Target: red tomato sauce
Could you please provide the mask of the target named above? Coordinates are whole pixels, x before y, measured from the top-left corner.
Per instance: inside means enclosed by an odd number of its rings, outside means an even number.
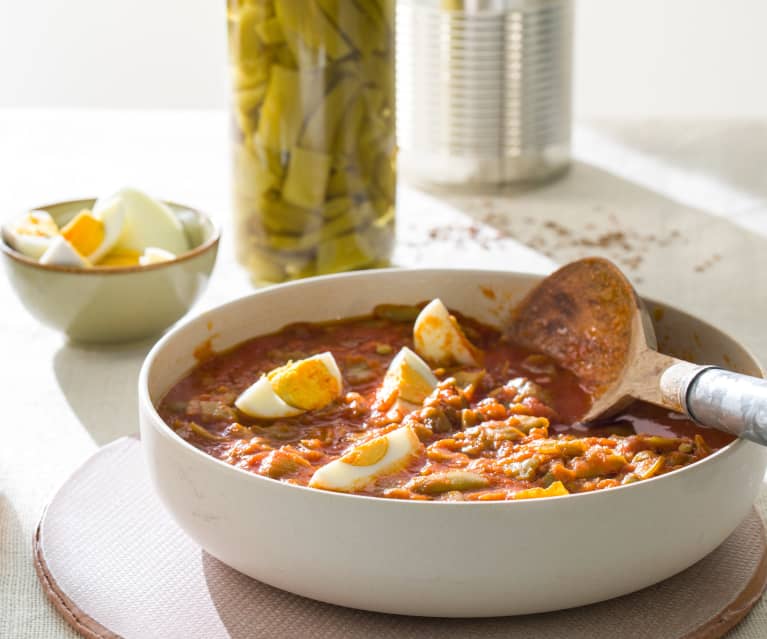
[[[207,454],[245,470],[293,484],[308,485],[317,470],[376,438],[406,426],[418,435],[419,447],[402,468],[380,475],[348,492],[391,498],[429,500],[508,500],[592,491],[644,480],[694,463],[735,439],[731,435],[699,427],[681,416],[647,404],[636,403],[608,423],[587,427],[576,422],[592,401],[573,374],[556,366],[552,361],[509,342],[497,329],[456,314],[468,339],[485,354],[481,365],[432,369],[441,383],[419,406],[396,418],[380,404],[380,387],[389,364],[403,345],[413,349],[413,320],[417,307],[380,307],[372,316],[325,323],[290,325],[273,334],[257,337],[225,352],[211,355],[171,389],[159,406],[160,415],[178,435]],[[343,382],[341,397],[324,407],[293,417],[268,420],[250,418],[233,406],[237,397],[264,374],[279,366],[330,350],[341,371]]]

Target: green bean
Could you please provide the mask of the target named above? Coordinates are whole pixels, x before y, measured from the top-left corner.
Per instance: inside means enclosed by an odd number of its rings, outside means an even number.
[[[280,152],[290,148],[295,144],[301,124],[302,116],[300,93],[299,72],[273,65],[258,125],[258,134],[260,142],[268,149]]]
[[[234,94],[232,113],[236,127],[233,154],[237,232],[237,255],[259,281],[275,281],[384,264],[391,254],[396,193],[393,97],[393,0],[229,0],[229,32]]]
[[[371,264],[375,259],[376,254],[374,249],[363,234],[350,233],[349,234],[331,238],[319,243],[317,255],[317,267],[319,272],[326,273],[339,272],[365,266]]]
[[[286,180],[283,189],[283,196],[286,201],[294,205],[310,209],[320,207],[324,201],[331,161],[329,155],[301,148],[296,146],[291,151]]]
[[[261,220],[264,226],[269,232],[282,233],[304,234],[318,230],[322,222],[321,217],[316,213],[280,200],[274,195],[270,194],[260,199],[258,205],[261,212]]]
[[[309,65],[319,64],[325,54],[332,60],[338,59],[351,54],[352,50],[347,41],[313,0],[275,0],[274,6],[287,41],[294,55],[303,63]]]
[[[489,480],[481,475],[472,472],[455,470],[442,473],[434,473],[429,475],[414,477],[406,486],[414,492],[430,495],[452,491],[462,491],[483,488],[489,486]]]
[[[373,313],[375,317],[397,322],[412,322],[417,318],[421,310],[419,306],[412,305],[386,304],[382,304],[375,307]]]
[[[278,44],[285,41],[285,39],[280,22],[277,18],[270,18],[259,23],[256,27],[256,32],[263,43],[270,45]]]
[[[190,431],[196,435],[205,439],[213,441],[217,441],[225,439],[225,438],[210,432],[205,428],[194,422],[189,422],[188,424]]]

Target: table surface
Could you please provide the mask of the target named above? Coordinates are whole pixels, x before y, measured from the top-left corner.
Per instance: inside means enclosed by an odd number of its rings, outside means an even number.
[[[763,330],[767,301],[764,291],[767,257],[767,121],[656,121],[579,123],[574,130],[574,163],[566,177],[539,188],[504,189],[482,194],[427,193],[400,186],[396,265],[466,266],[547,272],[557,263],[594,253],[618,260],[643,293],[682,307],[733,334],[767,362],[767,331]],[[151,340],[106,348],[68,343],[61,335],[37,324],[24,310],[4,277],[0,280],[0,381],[5,410],[0,449],[0,637],[44,639],[75,636],[44,599],[32,568],[31,539],[42,508],[58,485],[99,446],[137,430],[136,377]],[[230,204],[226,114],[215,111],[90,111],[0,110],[0,216],[55,201],[100,195],[128,184],[211,212],[228,232]],[[195,310],[212,306],[252,291],[247,277],[235,262],[227,233],[210,287]],[[767,637],[767,603],[764,599],[730,636],[740,638]],[[767,513],[767,489],[756,503],[763,516]]]

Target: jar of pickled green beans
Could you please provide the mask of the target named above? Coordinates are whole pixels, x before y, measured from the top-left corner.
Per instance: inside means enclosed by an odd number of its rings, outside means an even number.
[[[237,254],[257,282],[276,282],[315,275],[386,265],[392,249],[395,213],[394,0],[227,0],[232,86],[234,200]]]

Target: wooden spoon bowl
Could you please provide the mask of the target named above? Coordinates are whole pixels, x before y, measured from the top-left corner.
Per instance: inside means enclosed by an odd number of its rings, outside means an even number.
[[[629,281],[616,265],[604,258],[590,257],[567,264],[545,279],[527,295],[515,311],[509,331],[511,338],[525,347],[547,355],[578,376],[584,388],[592,394],[594,401],[581,421],[588,422],[613,415],[635,399],[643,400],[686,414],[702,424],[767,444],[767,382],[710,366],[699,366],[658,352],[654,328],[646,308]]]

